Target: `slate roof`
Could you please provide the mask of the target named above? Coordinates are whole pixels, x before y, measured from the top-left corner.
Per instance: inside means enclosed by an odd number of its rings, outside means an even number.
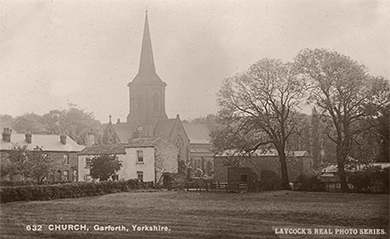
[[[207,145],[201,144],[203,145],[190,145],[189,147],[189,151],[192,153],[202,153],[213,154],[211,147],[211,145]]]
[[[78,154],[79,155],[99,155],[104,153],[113,154],[124,154],[126,153],[125,149],[125,145],[119,144],[115,144],[117,145],[96,145],[88,147],[87,147]]]
[[[25,134],[11,134],[11,142],[5,142],[1,138],[0,145],[0,150],[11,150],[15,146],[22,146],[27,145],[29,149],[33,149],[37,147],[41,147],[45,151],[71,152],[79,152],[85,148],[85,146],[79,145],[73,140],[69,137],[66,138],[66,143],[64,146],[60,141],[60,135],[46,135],[32,134],[32,139],[31,144],[27,144],[25,140]]]
[[[112,126],[115,131],[121,142],[122,143],[127,143],[129,138],[131,137],[133,133],[136,129],[136,127],[137,126],[126,123],[121,123],[117,124],[112,124]]]
[[[210,134],[211,132],[207,124],[197,124],[187,123],[183,123],[183,126],[190,140],[190,144],[210,144],[211,142]]]
[[[159,120],[156,125],[154,131],[153,135],[156,136],[162,136],[169,137],[176,122],[176,118],[171,119]]]

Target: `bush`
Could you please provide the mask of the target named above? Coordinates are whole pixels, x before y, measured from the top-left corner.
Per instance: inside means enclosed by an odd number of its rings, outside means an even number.
[[[260,182],[261,186],[261,191],[280,190],[282,189],[282,183],[281,179],[277,173],[271,170],[263,170],[262,172],[261,170]]]
[[[382,171],[381,167],[375,166],[366,166],[361,169],[353,172],[348,173],[348,180],[353,186],[355,192],[372,192],[373,187],[378,185],[381,186],[380,191],[384,192],[388,192],[389,182],[389,168],[383,169]]]
[[[298,176],[294,182],[294,190],[301,191],[327,191],[326,184],[327,183],[318,177],[319,176],[314,175],[310,175],[300,174]]]
[[[62,184],[70,183],[72,182],[66,181],[59,181],[55,182],[51,181],[46,181],[38,182],[35,180],[23,180],[21,181],[0,181],[0,187],[7,187],[24,186],[41,185],[45,185]]]
[[[113,181],[91,182],[82,182],[62,184],[52,185],[31,185],[27,186],[5,187],[0,188],[0,199],[1,203],[16,201],[50,200],[62,198],[74,198],[90,196],[94,196],[127,191],[138,189],[148,189],[153,187],[153,182],[141,182],[136,179],[124,181]]]

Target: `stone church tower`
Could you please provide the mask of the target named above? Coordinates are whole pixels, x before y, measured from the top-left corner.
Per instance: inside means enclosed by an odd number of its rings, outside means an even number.
[[[130,125],[135,125],[143,128],[143,130],[153,131],[154,127],[159,120],[163,120],[168,118],[165,111],[165,91],[166,83],[162,81],[156,72],[153,55],[151,40],[148,21],[147,10],[146,12],[141,53],[138,73],[132,82],[128,83],[130,100],[130,106],[129,113],[127,117],[127,123]]]

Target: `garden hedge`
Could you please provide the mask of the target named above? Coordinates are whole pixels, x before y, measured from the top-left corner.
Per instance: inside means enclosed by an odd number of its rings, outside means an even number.
[[[121,181],[86,182],[80,182],[50,185],[31,185],[27,186],[5,187],[0,187],[0,202],[3,203],[17,201],[50,200],[64,198],[75,198],[101,195],[120,192],[126,192],[138,189],[147,189],[153,187],[153,182],[141,182],[135,179],[131,179],[133,180]]]

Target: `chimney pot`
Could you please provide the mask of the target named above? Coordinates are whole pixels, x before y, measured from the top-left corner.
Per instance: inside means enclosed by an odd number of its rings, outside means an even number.
[[[32,133],[31,135],[30,131],[26,131],[28,132],[25,134],[25,141],[29,144],[33,143],[32,142]]]
[[[66,145],[66,140],[67,136],[65,135],[60,135],[60,140],[61,144]]]
[[[11,140],[11,132],[10,128],[4,128],[4,130],[2,134],[3,138],[3,141],[6,142],[10,142]]]

